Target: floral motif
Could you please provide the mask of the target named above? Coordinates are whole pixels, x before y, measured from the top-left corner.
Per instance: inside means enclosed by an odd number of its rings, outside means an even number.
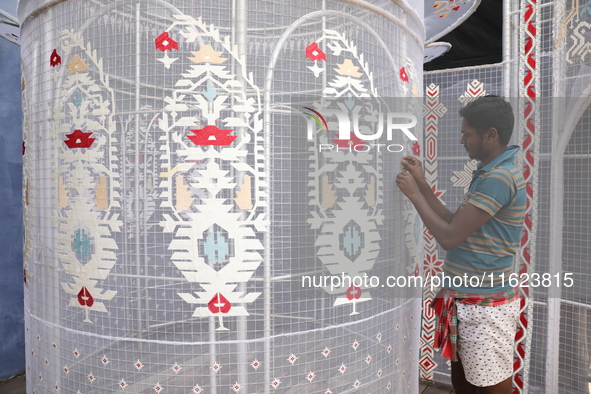
[[[28,284],[27,280],[30,275],[25,267],[23,270],[23,275],[24,283],[29,289],[29,282]]]
[[[405,67],[402,67],[399,72],[400,78],[402,81],[407,82],[409,81],[409,78],[407,73]]]
[[[416,141],[415,141],[412,146],[412,151],[414,155],[419,156],[420,154],[420,144]]]
[[[213,314],[222,313],[224,314],[229,312],[231,309],[231,304],[221,293],[216,293],[212,299],[208,302],[208,308]]]
[[[347,300],[360,299],[362,292],[361,288],[353,285],[353,284],[347,289],[346,294]]]
[[[70,63],[68,63],[68,67],[65,72],[72,73],[82,71],[86,71],[89,67],[88,63],[87,65],[85,59],[81,58],[77,55],[74,55]]]
[[[229,59],[220,57],[223,52],[217,52],[209,45],[206,44],[201,46],[198,52],[192,52],[193,56],[188,58],[190,60],[195,63],[208,63],[219,64],[223,63]]]
[[[54,49],[50,56],[50,65],[51,67],[55,67],[60,64],[61,64],[61,58],[57,52],[57,49]]]
[[[306,58],[316,61],[317,60],[322,60],[326,61],[326,55],[323,51],[319,49],[317,41],[307,46],[306,51]]]
[[[287,360],[293,365],[296,361],[298,358],[297,356],[292,353],[292,355],[291,353]]]
[[[220,129],[214,125],[208,125],[201,129],[191,129],[191,131],[197,135],[189,135],[188,138],[196,145],[205,145],[228,146],[238,137],[236,136],[229,135],[234,129]]]
[[[89,148],[95,140],[95,138],[89,138],[94,133],[90,132],[85,133],[78,129],[72,133],[65,136],[69,138],[63,142],[71,149],[78,148]]]
[[[277,388],[281,383],[280,379],[276,378],[272,381],[271,386],[276,389],[277,389]]]
[[[360,77],[363,74],[359,72],[359,67],[354,65],[350,59],[346,59],[342,64],[336,64],[340,67],[334,69],[337,73],[341,75],[350,76],[356,78]]]
[[[155,48],[163,52],[173,50],[178,50],[178,43],[169,36],[168,32],[164,32],[158,36],[155,40]]]

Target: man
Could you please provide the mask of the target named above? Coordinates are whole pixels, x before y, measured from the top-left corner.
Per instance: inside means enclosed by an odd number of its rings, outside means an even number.
[[[439,319],[436,343],[452,361],[452,383],[457,394],[510,394],[512,390],[513,358],[513,345],[520,304],[517,290],[509,287],[508,278],[513,271],[513,259],[518,249],[526,207],[525,183],[520,170],[514,167],[513,159],[519,147],[507,145],[511,137],[514,121],[511,105],[498,96],[486,96],[471,102],[458,112],[463,117],[460,143],[464,145],[469,157],[480,161],[475,171],[467,194],[455,213],[448,210],[436,197],[424,177],[420,161],[412,157],[404,157],[402,162],[403,172],[397,175],[396,184],[414,205],[427,228],[447,253],[443,269],[445,276],[444,298],[436,298],[435,307]],[[457,331],[457,347],[455,342]]]

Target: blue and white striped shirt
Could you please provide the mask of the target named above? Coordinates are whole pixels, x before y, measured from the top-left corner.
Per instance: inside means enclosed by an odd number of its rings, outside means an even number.
[[[519,150],[519,146],[509,146],[506,151],[484,167],[481,162],[475,171],[468,191],[462,203],[462,207],[469,203],[493,216],[473,233],[459,246],[447,252],[443,272],[452,279],[457,276],[477,276],[480,280],[480,287],[472,287],[462,279],[462,286],[448,286],[453,290],[469,293],[488,294],[496,293],[510,289],[508,279],[513,270],[513,259],[519,248],[526,207],[526,195],[525,182],[520,169],[515,168],[513,157]],[[460,283],[459,278],[455,283]]]

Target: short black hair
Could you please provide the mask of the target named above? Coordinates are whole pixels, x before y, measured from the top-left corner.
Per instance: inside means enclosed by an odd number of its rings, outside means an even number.
[[[463,117],[471,127],[475,128],[479,135],[484,134],[491,127],[496,129],[499,137],[499,141],[502,146],[507,146],[511,137],[514,125],[514,116],[511,104],[507,102],[501,97],[492,95],[487,95],[470,102],[465,106],[459,110],[459,115]]]

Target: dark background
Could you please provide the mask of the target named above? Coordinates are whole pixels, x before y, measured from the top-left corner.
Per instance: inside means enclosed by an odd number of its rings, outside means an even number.
[[[450,43],[452,47],[447,53],[425,64],[423,69],[426,71],[498,63],[502,62],[502,0],[482,0],[475,12],[465,21],[450,33],[437,40]]]

